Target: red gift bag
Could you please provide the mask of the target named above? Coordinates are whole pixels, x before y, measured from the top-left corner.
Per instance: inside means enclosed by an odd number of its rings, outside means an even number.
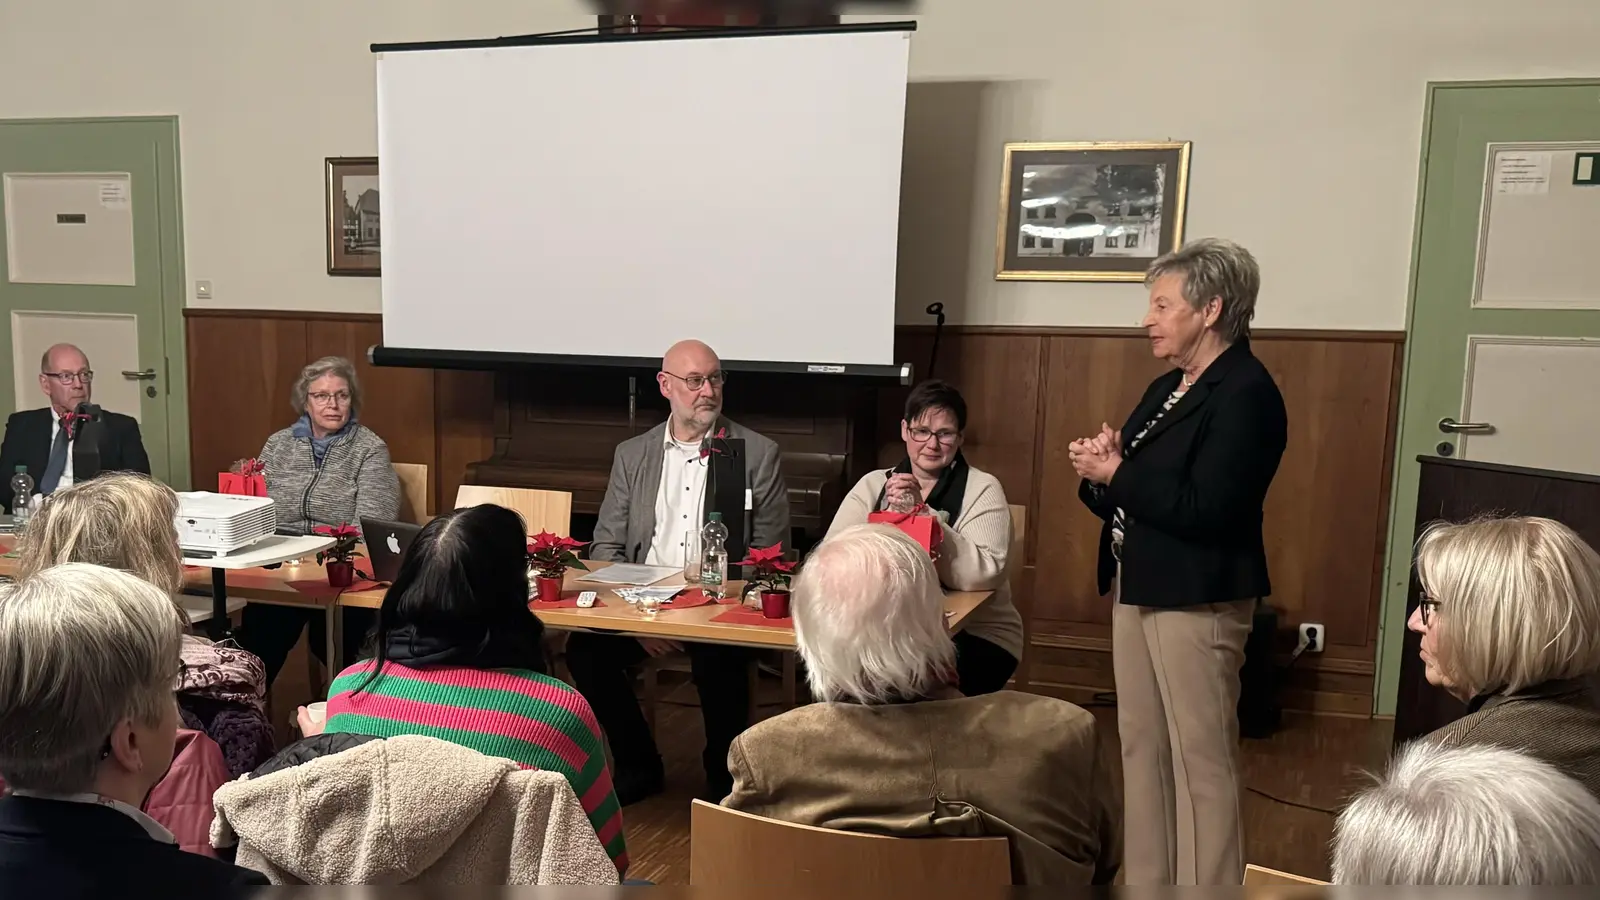
[[[893,526],[907,534],[929,552],[931,558],[937,559],[943,534],[937,514],[921,514],[926,507],[923,505],[908,513],[881,511],[869,514],[868,522]]]
[[[224,494],[263,497],[268,496],[264,473],[264,465],[253,458],[236,462],[228,472],[219,473],[218,492]]]

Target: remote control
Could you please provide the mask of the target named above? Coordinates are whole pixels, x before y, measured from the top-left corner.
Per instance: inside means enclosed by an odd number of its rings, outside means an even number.
[[[582,591],[577,598],[577,605],[581,608],[592,608],[596,602],[597,596],[596,592],[592,591]]]

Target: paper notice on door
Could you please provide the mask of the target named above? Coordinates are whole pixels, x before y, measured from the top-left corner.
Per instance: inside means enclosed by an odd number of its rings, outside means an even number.
[[[1550,152],[1500,152],[1495,156],[1494,177],[1494,191],[1498,194],[1548,194],[1552,156]]]
[[[129,186],[126,181],[114,181],[108,180],[99,182],[99,196],[101,206],[106,209],[123,210],[130,207]]]

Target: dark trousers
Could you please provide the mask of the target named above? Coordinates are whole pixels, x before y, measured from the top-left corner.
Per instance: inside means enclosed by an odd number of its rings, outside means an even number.
[[[606,734],[617,770],[652,769],[661,765],[660,754],[634,692],[630,670],[649,656],[640,643],[632,637],[576,632],[569,637],[566,649],[566,662],[577,688],[589,703]],[[744,648],[710,644],[689,643],[684,645],[691,664],[692,677],[699,694],[705,732],[703,759],[709,792],[723,797],[731,792],[731,776],[727,769],[728,750],[734,738],[749,726],[749,693],[748,667],[754,653]]]
[[[326,666],[326,624],[324,612],[319,609],[251,603],[243,609],[240,632],[237,636],[240,646],[261,658],[265,667],[267,684],[272,684],[290,652],[308,626],[310,630],[309,646],[314,656]],[[361,657],[368,634],[376,623],[376,611],[363,608],[344,608],[342,650],[345,663],[351,663]],[[329,672],[330,678],[339,673]]]
[[[959,689],[965,696],[976,696],[1001,691],[1018,666],[1018,660],[1002,648],[984,639],[959,631],[953,638],[957,652],[957,668],[959,680]]]

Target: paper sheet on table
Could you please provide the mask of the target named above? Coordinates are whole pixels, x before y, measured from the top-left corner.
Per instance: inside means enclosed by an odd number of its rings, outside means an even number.
[[[680,585],[675,586],[619,588],[615,592],[628,602],[635,603],[643,599],[653,598],[664,603],[671,602],[672,598],[683,591],[684,587]]]
[[[651,566],[640,564],[617,563],[588,573],[577,578],[576,581],[610,584],[639,585],[648,585],[675,574],[681,576],[682,567]]]

